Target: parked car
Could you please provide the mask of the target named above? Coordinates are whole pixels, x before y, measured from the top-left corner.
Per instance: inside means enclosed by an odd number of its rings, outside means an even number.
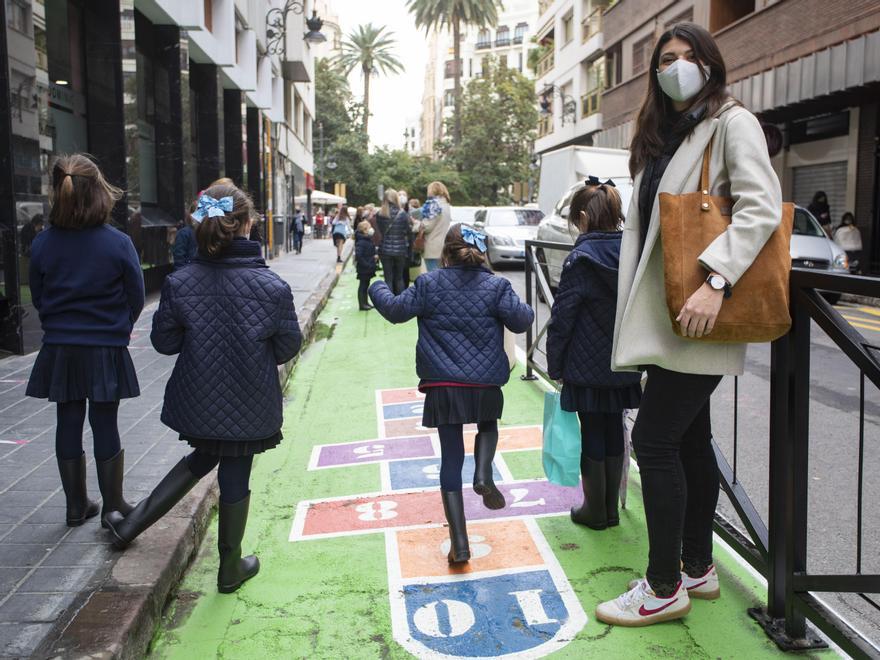
[[[463,224],[473,226],[476,213],[483,207],[475,206],[457,206],[453,205],[451,208],[451,224]]]
[[[796,205],[790,251],[793,266],[844,273],[848,272],[849,266],[846,252],[828,237],[815,218],[807,209]],[[537,240],[573,245],[578,232],[568,221],[568,214],[571,198],[578,185],[571,188],[559,202],[551,215],[542,220],[537,230]],[[538,250],[538,260],[542,264],[551,289],[555,290],[558,285],[562,265],[568,254],[568,249]],[[614,180],[622,199],[624,215],[626,214],[633,192],[631,179],[622,178]],[[826,294],[826,298],[833,304],[838,301],[840,295]]]
[[[536,238],[539,224],[544,215],[540,210],[531,208],[507,206],[504,207],[489,207],[477,211],[474,226],[486,233],[488,246],[488,258],[490,265],[495,266],[504,263],[525,263],[525,241]]]

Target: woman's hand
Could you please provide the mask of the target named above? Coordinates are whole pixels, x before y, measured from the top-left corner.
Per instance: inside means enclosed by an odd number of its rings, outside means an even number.
[[[724,290],[714,290],[708,283],[704,283],[686,302],[676,319],[680,324],[683,337],[700,338],[712,332],[723,302]]]

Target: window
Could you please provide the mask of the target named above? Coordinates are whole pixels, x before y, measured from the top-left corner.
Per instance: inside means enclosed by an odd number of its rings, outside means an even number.
[[[454,100],[455,98],[453,90],[446,90],[444,93],[444,107],[450,107],[454,106]]]
[[[29,3],[22,0],[6,0],[6,11],[8,26],[22,33],[28,34],[30,25],[30,8]]]
[[[302,101],[298,93],[294,89],[294,123],[295,121],[294,132],[298,137],[302,138],[303,134],[303,122],[304,110]]]
[[[469,57],[468,62],[469,66],[468,67],[468,77],[472,78],[473,76],[473,59]]]
[[[444,77],[447,79],[454,78],[458,69],[459,73],[463,67],[455,67],[455,60],[448,60],[445,64],[445,73]]]
[[[518,54],[518,71],[522,73],[523,72],[524,56],[522,52],[521,52],[519,53]]]
[[[646,71],[650,63],[655,38],[652,33],[633,44],[632,51],[632,75],[634,76]]]
[[[499,56],[499,67],[502,69],[506,69],[508,65],[508,58],[507,54],[503,54]]]
[[[204,12],[204,24],[206,29],[211,32],[213,31],[213,0],[203,0]]]
[[[284,92],[284,111],[285,121],[289,129],[292,128],[294,124],[292,114],[292,102],[291,91],[292,93],[291,85],[285,81],[283,86]]]
[[[496,35],[496,39],[495,43],[496,47],[504,47],[510,45],[510,34],[508,26],[502,26],[497,28]]]
[[[514,34],[513,43],[516,44],[522,44],[524,41],[526,32],[528,27],[528,23],[521,22],[516,25]]]
[[[667,30],[676,24],[684,22],[693,22],[693,6],[685,11],[679,14],[670,20],[666,22],[664,29]]]
[[[712,33],[719,31],[749,14],[755,11],[755,0],[711,0],[709,14],[709,28]]]
[[[568,13],[562,20],[563,45],[567,44],[572,41],[574,32],[573,27],[573,13]]]
[[[489,216],[485,226],[494,227],[535,226],[537,226],[545,215],[540,210],[526,209],[501,209],[499,210],[493,210]]]
[[[613,87],[620,83],[622,78],[622,66],[621,47],[619,43],[618,45],[606,52],[605,58],[605,85],[606,89]]]
[[[490,33],[488,29],[481,29],[478,35],[476,46],[477,49],[491,48],[491,37]]]

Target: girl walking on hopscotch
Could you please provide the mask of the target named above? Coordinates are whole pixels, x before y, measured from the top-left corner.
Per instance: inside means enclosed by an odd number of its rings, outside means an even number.
[[[503,344],[504,327],[516,333],[523,333],[532,323],[535,312],[518,298],[507,280],[494,275],[486,266],[486,235],[455,224],[447,233],[441,259],[441,268],[420,276],[412,287],[395,296],[384,282],[375,282],[368,291],[376,309],[393,324],[418,318],[419,335],[416,351],[416,370],[420,378],[419,389],[426,395],[422,422],[423,426],[437,428],[441,446],[440,484],[445,516],[449,525],[451,546],[448,558],[449,563],[467,562],[470,557],[462,494],[462,470],[464,458],[463,424],[478,424],[474,450],[475,468],[473,487],[488,509],[501,509],[507,503],[493,482],[492,464],[498,441],[498,423],[503,407],[502,386],[508,381],[510,368]]]

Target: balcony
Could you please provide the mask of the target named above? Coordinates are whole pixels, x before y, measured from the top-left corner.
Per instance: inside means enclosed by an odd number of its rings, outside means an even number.
[[[511,45],[511,41],[510,37],[503,37],[501,38],[497,38],[495,42],[495,47],[506,47]]]
[[[475,46],[475,50],[484,50],[492,48],[492,41],[478,41]]]
[[[601,105],[602,87],[598,87],[581,96],[581,118],[585,118],[599,112]]]
[[[602,32],[602,19],[604,11],[604,7],[598,7],[588,16],[583,19],[582,28],[582,43],[585,43],[594,36]]]
[[[555,55],[554,50],[551,49],[545,56],[538,61],[536,69],[537,78],[541,78],[554,68],[555,64]]]
[[[514,45],[518,45],[522,44],[524,40],[524,36],[522,34],[518,35],[515,35],[512,42]]]
[[[553,113],[540,117],[537,130],[537,137],[540,138],[549,135],[554,131]]]

